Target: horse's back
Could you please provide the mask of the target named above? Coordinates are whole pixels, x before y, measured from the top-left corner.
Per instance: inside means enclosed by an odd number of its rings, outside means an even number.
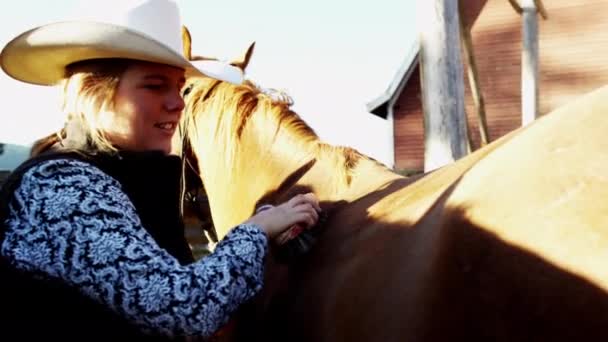
[[[604,87],[584,96],[540,119],[478,162],[462,176],[442,205],[438,256],[433,267],[434,283],[438,284],[432,304],[441,309],[446,302],[449,309],[432,316],[455,324],[464,337],[491,338],[495,340],[535,340],[608,339],[608,330],[604,328],[608,319],[608,200],[608,120],[604,117],[608,111],[608,88]]]
[[[608,200],[608,121],[603,117],[608,111],[608,88],[602,88],[565,106],[474,154],[402,188],[350,204],[352,211],[339,214],[306,268],[298,273],[297,279],[302,285],[295,292],[301,298],[293,302],[294,315],[300,315],[300,323],[289,323],[304,336],[317,340],[382,341],[439,341],[448,339],[487,340],[570,340],[577,337],[608,339],[608,292]]]
[[[462,211],[471,223],[505,241],[535,254],[558,266],[588,279],[608,291],[608,267],[603,266],[608,258],[608,120],[608,87],[603,87],[555,111],[480,161],[462,177],[446,204],[446,209]]]

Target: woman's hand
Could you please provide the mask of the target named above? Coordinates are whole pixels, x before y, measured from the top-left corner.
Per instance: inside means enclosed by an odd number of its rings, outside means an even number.
[[[259,212],[244,223],[252,223],[261,227],[270,239],[274,239],[286,230],[296,224],[303,225],[305,229],[309,228],[315,225],[318,220],[318,214],[321,210],[316,197],[312,192],[304,195],[296,195],[288,201],[280,205],[271,207],[269,209]]]

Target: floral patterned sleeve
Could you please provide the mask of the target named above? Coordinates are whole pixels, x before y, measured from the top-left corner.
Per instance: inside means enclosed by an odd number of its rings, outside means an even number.
[[[190,335],[209,336],[222,326],[239,305],[254,296],[262,288],[263,274],[263,263],[268,247],[267,238],[260,228],[254,225],[241,225],[232,230],[217,246],[214,253],[188,266],[181,266],[176,259],[160,248],[142,226],[133,206],[117,181],[92,165],[79,161],[62,159],[42,162],[25,173],[11,200],[6,233],[0,252],[18,268],[59,278],[79,288],[83,293],[109,306],[148,331],[170,335]]]

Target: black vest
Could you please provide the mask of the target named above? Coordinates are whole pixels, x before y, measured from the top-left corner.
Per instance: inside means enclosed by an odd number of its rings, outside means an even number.
[[[0,257],[0,338],[12,335],[24,340],[43,338],[47,340],[98,340],[110,338],[131,338],[144,339],[144,336],[122,318],[100,305],[79,294],[76,290],[59,283],[35,280],[29,275],[13,269]],[[155,152],[85,155],[73,152],[50,152],[26,161],[9,176],[0,193],[0,242],[4,239],[4,222],[7,216],[8,203],[22,176],[29,168],[45,160],[61,158],[71,158],[88,162],[98,167],[121,183],[124,191],[133,203],[144,227],[156,241],[158,245],[176,258],[183,265],[191,263],[194,259],[184,234],[184,227],[179,208],[180,192],[181,159],[176,156],[169,156]],[[146,340],[163,340],[146,336]]]

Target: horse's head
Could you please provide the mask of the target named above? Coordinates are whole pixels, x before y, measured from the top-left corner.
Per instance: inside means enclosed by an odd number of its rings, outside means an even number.
[[[291,188],[303,173],[312,167],[313,151],[304,151],[316,145],[317,135],[289,108],[291,104],[289,97],[263,91],[249,81],[237,85],[208,78],[191,78],[185,91],[186,105],[184,120],[186,130],[184,154],[188,163],[199,173],[207,191],[216,229],[221,237],[233,226],[247,219],[253,212],[260,199],[269,202],[277,201],[271,193]],[[253,52],[253,44],[241,60],[231,63],[245,70]],[[300,171],[294,173],[295,169],[282,167],[287,159],[289,164],[299,165]]]
[[[200,175],[208,195],[215,227],[220,237],[224,236],[228,229],[247,219],[261,202],[280,202],[297,193],[312,191],[322,200],[330,202],[345,199],[345,190],[351,183],[353,170],[361,161],[370,160],[350,148],[330,146],[321,142],[316,134],[291,108],[291,98],[282,92],[262,88],[247,79],[241,84],[233,84],[203,77],[189,79],[185,99],[184,126],[186,130],[184,150],[187,160]],[[253,53],[253,44],[240,60],[231,63],[245,70]]]

